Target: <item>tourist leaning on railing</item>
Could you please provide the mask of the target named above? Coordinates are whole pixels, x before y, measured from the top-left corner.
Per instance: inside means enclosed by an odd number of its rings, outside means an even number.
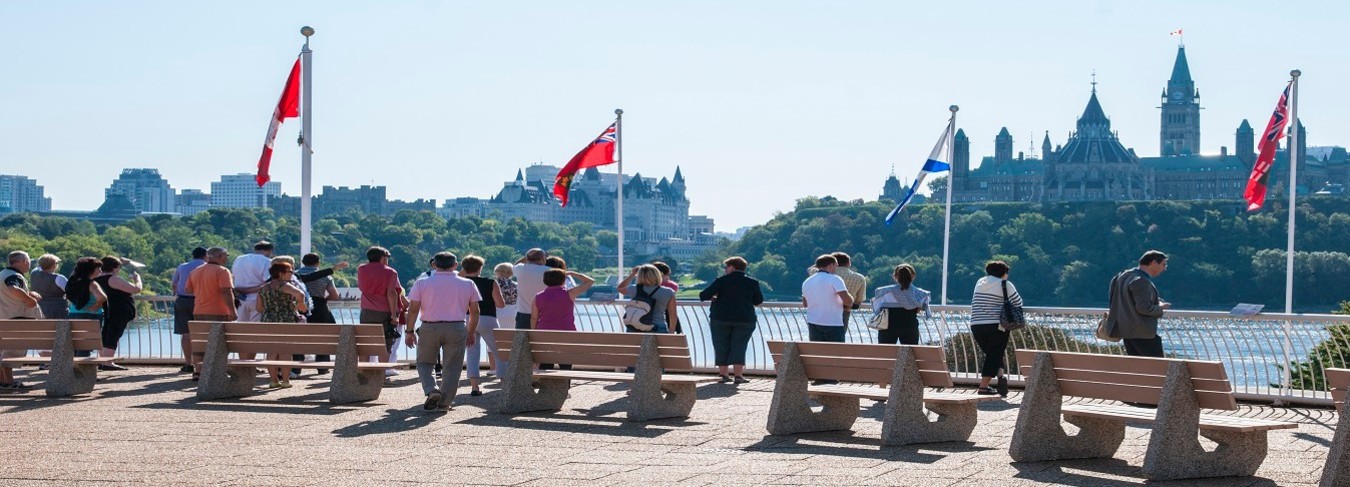
[[[545,289],[534,296],[530,317],[531,321],[531,329],[546,330],[576,331],[575,314],[575,300],[589,289],[596,281],[585,274],[559,269],[547,269],[542,276]],[[580,283],[571,289],[564,288],[569,276],[575,279]],[[540,363],[540,369],[552,369],[552,364]],[[560,364],[559,369],[571,369],[569,364]]]
[[[737,256],[724,260],[724,275],[717,278],[698,294],[701,301],[712,301],[709,307],[709,330],[721,382],[747,383],[743,375],[748,344],[756,329],[757,315],[756,307],[764,302],[760,282],[746,274],[748,264],[744,258]],[[727,374],[730,366],[734,379]]]
[[[678,321],[676,306],[675,291],[663,284],[663,276],[658,267],[652,264],[643,264],[633,268],[630,274],[618,284],[618,290],[625,295],[629,295],[636,299],[648,300],[652,306],[649,312],[651,328],[647,333],[673,333]],[[630,325],[625,325],[625,331],[632,333],[642,331]],[[634,280],[638,281],[636,286],[629,286]]]
[[[130,280],[122,277],[119,272],[129,261],[113,256],[106,256],[101,259],[103,274],[95,279],[103,288],[108,297],[102,331],[102,342],[103,348],[100,357],[111,358],[115,356],[118,344],[128,326],[137,316],[136,305],[134,296],[142,292],[143,284],[137,268],[128,266]],[[128,369],[113,362],[98,366],[99,370],[112,371],[123,371]]]
[[[1014,285],[1007,280],[1010,272],[1010,267],[1006,262],[994,260],[987,263],[985,267],[987,275],[978,280],[975,286],[971,307],[971,329],[972,337],[984,355],[978,394],[1007,396],[1007,383],[1004,358],[1010,336],[1009,332],[999,325],[1006,291],[1007,300],[1015,306],[1022,306],[1023,302]],[[997,376],[997,388],[990,387],[990,383]]]
[[[886,312],[886,327],[878,329],[878,343],[884,344],[918,345],[920,340],[918,316],[919,311],[928,312],[931,296],[929,292],[913,285],[916,273],[912,266],[902,263],[894,268],[892,276],[897,284],[880,287],[874,293],[872,304],[874,313]]]

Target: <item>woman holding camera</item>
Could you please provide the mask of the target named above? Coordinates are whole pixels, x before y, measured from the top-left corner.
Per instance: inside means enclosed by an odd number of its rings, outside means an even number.
[[[140,266],[134,267],[128,266],[130,271],[126,279],[117,274],[123,266],[131,261],[113,256],[106,256],[101,259],[102,274],[94,280],[103,289],[107,296],[102,333],[103,348],[100,357],[111,358],[115,356],[117,346],[130,322],[136,318],[136,305],[134,296],[142,292],[143,286],[142,279],[138,272]],[[110,371],[124,371],[128,368],[112,363],[98,366],[99,370]]]

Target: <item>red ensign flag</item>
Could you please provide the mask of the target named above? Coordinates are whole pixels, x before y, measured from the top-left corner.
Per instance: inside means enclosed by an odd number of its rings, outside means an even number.
[[[560,201],[562,206],[566,207],[568,200],[568,195],[572,181],[576,174],[584,169],[616,163],[615,157],[617,137],[617,122],[612,124],[597,138],[579,152],[560,170],[555,179],[554,194]]]
[[[275,137],[285,118],[294,118],[299,116],[300,85],[301,64],[298,58],[291,70],[276,108],[269,124],[264,146],[258,164],[258,170],[256,178],[257,183],[261,187],[270,181],[269,169]]]
[[[1258,157],[1255,163],[1244,194],[1244,199],[1249,203],[1247,211],[1255,211],[1261,208],[1267,193],[1267,182],[1270,170],[1273,164],[1279,142],[1285,136],[1285,128],[1288,122],[1288,100],[1290,89],[1288,85],[1278,100],[1271,118],[1264,132],[1262,133],[1258,147]],[[1292,183],[1289,190],[1294,190]]]

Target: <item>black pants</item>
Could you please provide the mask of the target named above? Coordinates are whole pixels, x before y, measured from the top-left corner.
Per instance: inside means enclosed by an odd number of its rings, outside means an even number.
[[[714,350],[715,364],[719,366],[740,365],[745,365],[748,344],[756,328],[756,322],[736,322],[714,319],[710,319],[709,324],[710,336]]]
[[[920,338],[917,316],[918,309],[889,308],[886,310],[887,316],[887,328],[883,330],[878,330],[878,344],[891,344],[918,345]]]
[[[109,349],[116,350],[118,344],[130,322],[134,320],[135,316],[134,313],[109,313],[105,315],[101,334],[103,347]]]
[[[981,368],[981,376],[989,378],[998,377],[1000,369],[1004,369],[1004,358],[1010,337],[1008,332],[1000,330],[998,324],[980,324],[971,326],[972,337],[984,354],[984,358]]]
[[[818,342],[833,342],[844,343],[846,340],[846,326],[840,326],[818,325],[808,323],[808,335],[809,341]]]
[[[336,324],[335,318],[328,306],[326,298],[312,297],[313,306],[308,317],[308,323],[323,324]],[[326,362],[331,360],[331,356],[327,355],[316,355],[314,359],[318,362]],[[294,361],[303,361],[306,356],[297,354],[292,356]],[[300,368],[294,368],[290,370],[296,374],[302,373]]]
[[[1154,336],[1153,338],[1145,339],[1122,339],[1126,355],[1131,356],[1156,357],[1165,357],[1161,336]]]

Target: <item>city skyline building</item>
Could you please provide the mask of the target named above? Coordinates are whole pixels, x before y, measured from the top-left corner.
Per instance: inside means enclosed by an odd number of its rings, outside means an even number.
[[[161,175],[158,169],[148,168],[127,168],[122,170],[120,174],[105,191],[105,198],[114,194],[126,195],[140,213],[163,213],[178,212],[175,190]]]
[[[51,211],[52,202],[51,198],[45,195],[45,188],[33,179],[22,175],[14,175],[0,174],[0,214],[7,213],[32,212],[44,212]]]
[[[220,180],[211,183],[211,208],[263,208],[268,207],[270,199],[281,196],[281,183],[277,181],[269,181],[263,187],[259,187],[255,178],[255,174],[249,173],[240,173],[231,175],[222,175]]]

